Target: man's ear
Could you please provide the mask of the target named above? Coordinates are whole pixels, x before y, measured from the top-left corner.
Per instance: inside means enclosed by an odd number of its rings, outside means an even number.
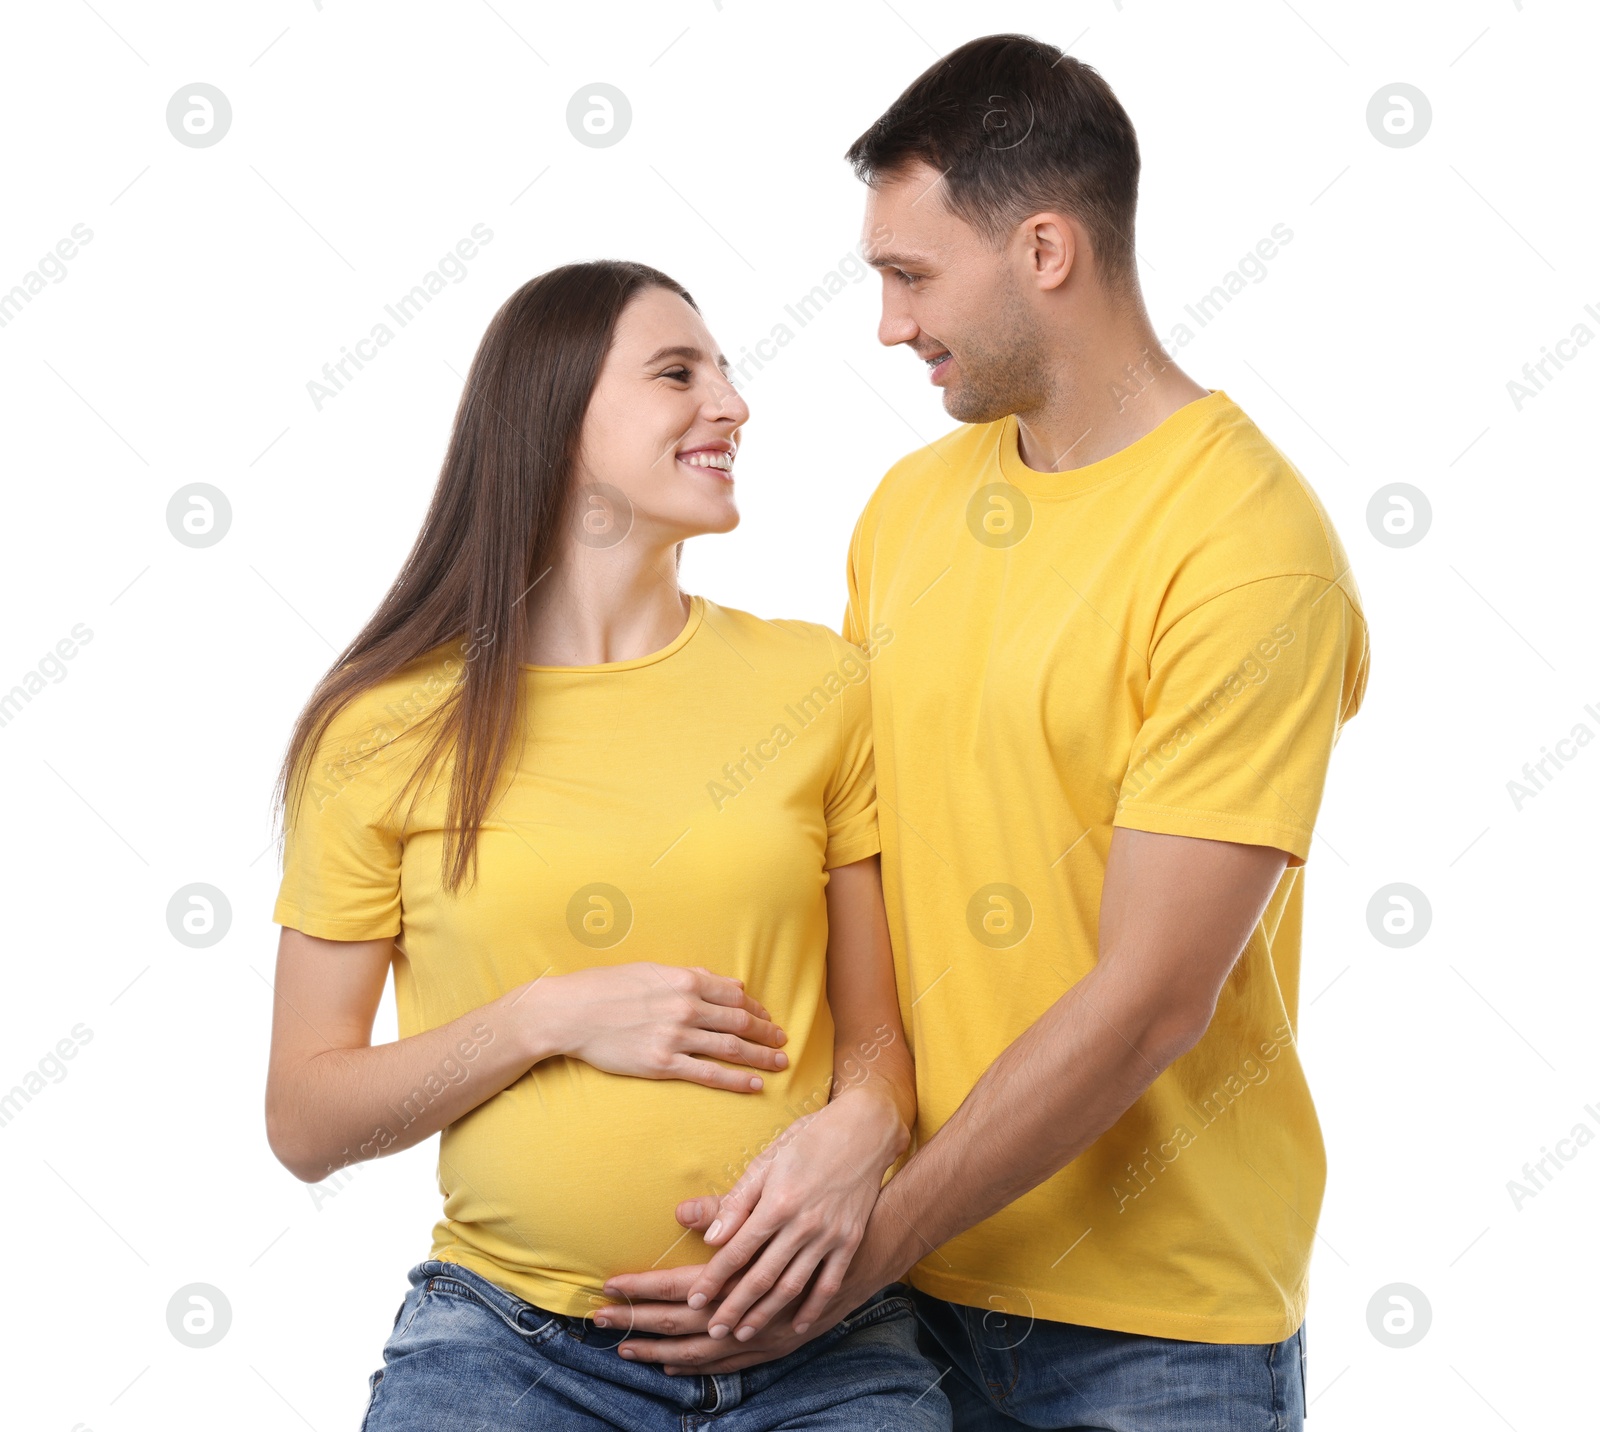
[[[1071,219],[1057,212],[1046,211],[1031,216],[1020,226],[1028,260],[1029,272],[1035,284],[1042,290],[1054,290],[1065,282],[1077,260],[1079,247],[1084,241],[1078,227]]]

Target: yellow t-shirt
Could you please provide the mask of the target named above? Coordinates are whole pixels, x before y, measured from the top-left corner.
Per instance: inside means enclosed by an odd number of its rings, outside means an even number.
[[[394,798],[421,755],[422,716],[438,704],[462,669],[450,646],[355,699],[320,743],[306,795],[288,831],[275,922],[330,940],[398,938],[394,974],[401,1037],[443,1025],[535,977],[647,959],[740,977],[787,1032],[789,1064],[754,1094],[615,1075],[563,1055],[544,1061],[443,1131],[437,1169],[444,1207],[429,1256],[463,1264],[530,1302],[567,1315],[592,1311],[610,1274],[705,1261],[711,1250],[673,1218],[680,1199],[727,1189],[758,1150],[798,1116],[827,1102],[833,1063],[833,1018],[826,999],[826,871],[878,852],[867,666],[858,650],[818,623],[761,620],[696,596],[684,629],[667,647],[639,659],[575,668],[526,667],[526,736],[478,838],[479,882],[453,897],[441,888],[445,782],[433,781],[408,823]],[[397,1111],[410,1119],[464,1067],[451,1060]]]
[[[1284,848],[1293,859],[1221,995],[1211,1028],[1089,1150],[1035,1189],[920,1260],[909,1280],[956,1303],[1148,1335],[1220,1343],[1281,1341],[1299,1327],[1326,1167],[1319,1126],[1295,1046],[1304,865],[1332,745],[1362,699],[1367,673],[1367,629],[1346,556],[1320,504],[1299,474],[1222,391],[1191,402],[1122,452],[1074,471],[1039,473],[1020,461],[1015,419],[961,427],[892,467],[863,511],[851,544],[845,634],[870,652],[884,884],[903,1017],[917,1065],[918,1143],[931,1139],[998,1055],[1096,964],[1100,894],[1113,826]]]

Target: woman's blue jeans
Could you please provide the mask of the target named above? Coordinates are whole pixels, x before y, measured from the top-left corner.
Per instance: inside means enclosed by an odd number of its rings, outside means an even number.
[[[784,1357],[726,1375],[667,1374],[654,1364],[630,1362],[614,1351],[623,1338],[654,1335],[597,1328],[591,1320],[550,1312],[527,1303],[463,1266],[431,1259],[416,1266],[383,1353],[384,1366],[372,1375],[364,1432],[677,1432],[715,1423],[715,1432],[768,1432],[802,1428],[809,1432],[951,1432],[951,1408],[939,1386],[939,1373],[917,1346],[915,1316],[906,1285],[890,1284],[827,1332]]]

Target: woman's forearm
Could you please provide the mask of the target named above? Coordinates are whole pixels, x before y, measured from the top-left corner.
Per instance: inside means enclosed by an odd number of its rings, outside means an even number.
[[[889,1161],[902,1153],[915,1121],[916,1103],[913,1062],[903,1032],[887,922],[884,911],[879,857],[875,855],[831,871],[827,890],[829,929],[827,991],[835,1028],[832,1103],[846,1096],[853,1101],[871,1101],[893,1111],[899,1145]]]
[[[761,1073],[787,1068],[786,1035],[739,979],[705,969],[642,961],[545,975],[519,986],[440,1027],[374,1048],[369,1044],[374,1018],[394,954],[392,938],[339,943],[284,927],[280,943],[266,1103],[267,1141],[281,1162],[304,1181],[315,1182],[346,1165],[412,1146],[474,1110],[543,1060],[562,1055],[624,1077],[681,1080],[749,1097],[763,1087]]]
[[[906,1139],[901,1144],[897,1134],[894,1158],[903,1152],[915,1122],[916,1100],[913,1064],[896,1016],[892,1022],[883,1021],[867,1033],[842,1028],[836,1032],[832,1096],[829,1101],[836,1103],[845,1098],[872,1101],[882,1106]]]
[[[280,1161],[304,1182],[315,1182],[348,1165],[404,1149],[426,1139],[506,1088],[536,1063],[559,1051],[536,982],[518,987],[443,1026],[379,1046],[325,1049],[276,1079],[268,1099],[268,1138]]]

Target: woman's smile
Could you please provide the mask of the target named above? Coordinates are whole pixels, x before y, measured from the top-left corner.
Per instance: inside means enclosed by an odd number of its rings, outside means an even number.
[[[678,462],[697,469],[711,471],[731,483],[733,476],[733,466],[736,449],[732,443],[718,438],[680,451],[675,455]]]

